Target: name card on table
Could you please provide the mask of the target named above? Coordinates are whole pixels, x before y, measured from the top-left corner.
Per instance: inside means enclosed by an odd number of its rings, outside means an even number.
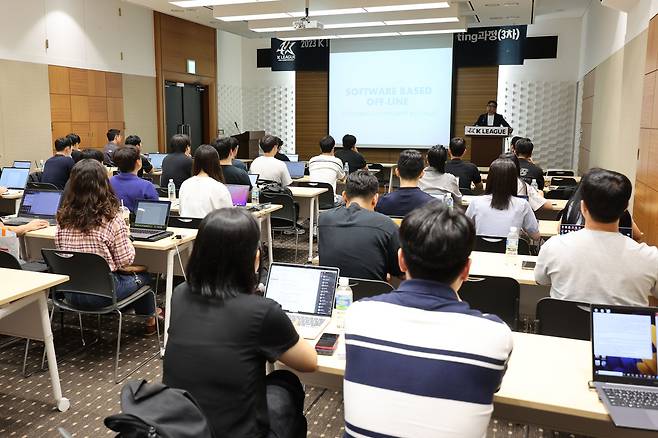
[[[509,135],[509,128],[505,127],[487,126],[465,126],[465,136],[498,136],[505,137]]]

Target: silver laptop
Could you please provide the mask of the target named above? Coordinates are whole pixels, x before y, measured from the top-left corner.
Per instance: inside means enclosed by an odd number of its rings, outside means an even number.
[[[25,168],[30,169],[31,167],[31,161],[27,160],[18,160],[13,162],[12,167],[19,168]]]
[[[591,326],[593,379],[598,395],[616,426],[658,431],[658,374],[656,370],[656,324],[658,317],[658,308],[610,306],[606,305],[591,305]]]
[[[252,187],[256,187],[258,182],[259,174],[250,174],[252,173],[248,174],[250,181],[250,183]]]
[[[132,240],[154,242],[173,235],[173,232],[167,231],[171,201],[139,200],[136,205],[134,222],[130,228],[130,236]]]
[[[339,275],[339,268],[322,267],[310,265],[299,265],[279,263],[274,262],[270,267],[265,296],[279,303],[286,312],[301,336],[307,339],[316,339],[330,322],[334,305],[335,293]]]
[[[7,167],[2,167],[2,173],[0,176],[0,187],[4,187],[11,190],[9,192],[17,192],[25,189],[28,179],[30,171],[30,168]]]
[[[155,170],[160,170],[162,169],[162,165],[164,158],[169,154],[155,153],[149,153],[148,156],[149,161]]]
[[[33,220],[38,219],[47,220],[51,226],[56,224],[55,218],[61,202],[63,192],[58,190],[42,189],[31,189],[27,188],[24,192],[18,212],[17,217],[2,220],[5,225],[16,226],[26,224]]]

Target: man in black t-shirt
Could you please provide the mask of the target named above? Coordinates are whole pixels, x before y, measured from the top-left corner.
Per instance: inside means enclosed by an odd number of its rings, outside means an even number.
[[[167,187],[170,179],[173,179],[177,192],[184,181],[192,176],[192,169],[193,161],[190,155],[191,149],[190,140],[188,136],[183,134],[175,134],[170,141],[170,153],[164,159],[162,164],[161,187]]]
[[[512,151],[516,154],[519,159],[520,171],[520,178],[528,184],[532,184],[532,180],[536,181],[539,190],[544,190],[544,177],[543,170],[532,161],[532,154],[534,146],[530,139],[519,139],[512,148]]]
[[[75,133],[71,133],[66,136],[71,144],[71,156],[75,164],[82,159],[82,152],[80,149],[81,138]]]
[[[355,136],[347,133],[342,140],[342,149],[336,150],[334,155],[344,163],[347,162],[349,167],[349,172],[352,173],[358,170],[364,169],[366,167],[367,163],[364,157],[358,151],[356,144],[357,140]]]
[[[449,144],[449,149],[451,160],[446,163],[445,168],[445,172],[457,176],[459,179],[459,187],[465,189],[472,190],[471,184],[474,184],[476,190],[481,191],[483,187],[481,177],[478,169],[476,165],[470,162],[463,161],[462,158],[466,150],[466,144],[463,138],[457,137],[451,140]]]
[[[142,148],[141,147],[141,138],[136,135],[130,135],[125,139],[124,144],[127,145],[131,145],[136,147],[140,154],[142,165],[138,172],[137,176],[141,178],[144,173],[149,174],[153,171],[153,167],[149,160],[146,156],[141,153]]]
[[[216,139],[213,146],[217,151],[220,159],[220,163],[224,179],[224,184],[247,185],[252,188],[248,173],[244,170],[234,165],[233,162],[237,149],[232,149],[230,138],[226,137]]]
[[[401,276],[397,255],[399,247],[398,226],[388,217],[373,210],[378,200],[379,185],[376,177],[363,170],[349,174],[346,184],[346,191],[342,193],[346,206],[322,212],[319,217],[318,248],[320,265],[340,268],[341,275],[346,277],[388,281],[390,276]]]
[[[42,173],[41,182],[55,185],[58,189],[63,190],[69,178],[72,169],[75,163],[71,157],[71,148],[70,141],[67,137],[57,138],[54,145],[56,151],[55,155],[47,160],[44,165],[44,169]]]

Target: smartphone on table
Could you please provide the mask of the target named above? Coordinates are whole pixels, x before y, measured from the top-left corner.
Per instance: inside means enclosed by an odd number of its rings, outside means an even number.
[[[338,334],[328,333],[323,333],[318,341],[315,346],[316,352],[320,355],[332,355],[337,347],[339,336]]]

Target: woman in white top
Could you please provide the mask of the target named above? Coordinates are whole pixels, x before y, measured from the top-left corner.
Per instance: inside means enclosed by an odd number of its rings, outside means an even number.
[[[526,200],[516,196],[517,190],[517,173],[515,165],[511,160],[499,158],[491,164],[486,187],[485,195],[474,197],[471,201],[466,212],[467,216],[475,221],[476,234],[480,236],[505,237],[509,234],[511,226],[524,231],[534,240],[540,239],[538,222],[530,205]]]
[[[440,145],[432,147],[427,154],[427,159],[429,166],[424,170],[424,174],[418,184],[419,188],[425,192],[433,196],[451,194],[455,204],[460,205],[462,199],[462,195],[459,188],[459,177],[445,172],[445,167],[448,156],[447,149]]]
[[[223,183],[223,176],[219,162],[218,152],[211,145],[200,145],[194,155],[193,176],[182,183],[179,194],[180,200],[180,213],[181,217],[203,218],[209,213],[214,210],[233,206],[231,195],[228,189]]]

